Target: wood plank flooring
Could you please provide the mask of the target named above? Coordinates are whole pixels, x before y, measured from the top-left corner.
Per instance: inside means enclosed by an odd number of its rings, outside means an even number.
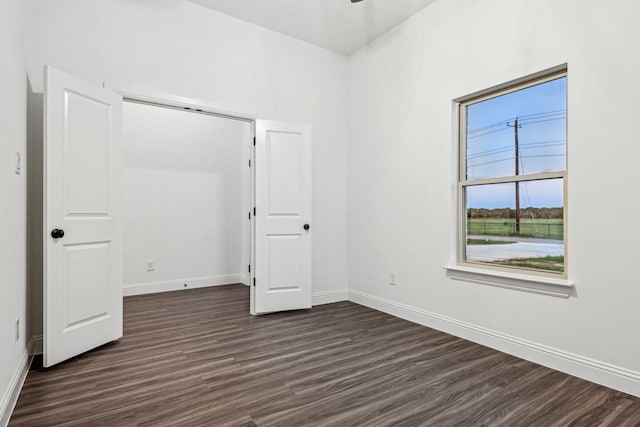
[[[52,368],[30,371],[9,426],[357,426],[640,426],[640,399],[635,398],[416,324],[348,302],[325,305],[308,310],[255,317],[248,315],[249,288],[241,284],[125,298],[125,337]]]

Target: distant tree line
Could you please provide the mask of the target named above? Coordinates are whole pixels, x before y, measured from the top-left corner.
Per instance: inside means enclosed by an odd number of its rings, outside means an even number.
[[[509,208],[498,208],[494,209],[476,208],[471,208],[467,210],[467,217],[471,219],[510,219],[515,218],[515,209]],[[520,215],[521,219],[563,219],[563,207],[543,208],[526,207],[528,208],[520,208]]]

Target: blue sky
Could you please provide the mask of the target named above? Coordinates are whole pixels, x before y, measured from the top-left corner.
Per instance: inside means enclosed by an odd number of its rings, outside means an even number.
[[[494,177],[508,176],[515,174],[515,135],[514,130],[515,118],[519,120],[519,175],[534,173],[565,170],[566,166],[566,76],[551,81],[467,106],[467,180]],[[523,183],[520,185],[521,207],[556,207],[563,206],[563,192],[562,179]],[[497,184],[467,188],[467,206],[489,208],[515,207],[515,184]]]

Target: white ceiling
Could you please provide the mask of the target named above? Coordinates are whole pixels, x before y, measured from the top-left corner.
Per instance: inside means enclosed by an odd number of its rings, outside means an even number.
[[[192,2],[237,18],[302,40],[344,54],[350,54],[430,4],[437,0],[365,0],[359,3],[352,3],[348,0],[188,0]]]

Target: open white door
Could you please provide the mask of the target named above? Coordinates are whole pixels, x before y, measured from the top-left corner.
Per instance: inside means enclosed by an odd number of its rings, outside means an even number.
[[[311,125],[256,120],[255,172],[255,242],[253,308],[255,314],[311,308],[311,289]]]
[[[120,219],[122,163],[121,128],[122,98],[112,92],[52,68],[45,66],[44,115],[44,269],[44,320],[43,365],[48,367],[118,338],[122,337],[122,232]]]

